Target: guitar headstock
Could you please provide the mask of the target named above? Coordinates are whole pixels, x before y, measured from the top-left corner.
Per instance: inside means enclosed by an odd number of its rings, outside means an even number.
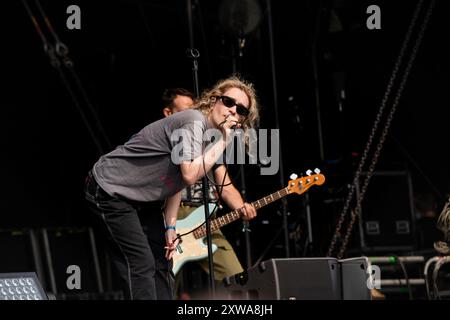
[[[321,174],[319,169],[316,168],[313,175],[311,170],[308,170],[305,177],[297,178],[295,174],[291,175],[291,180],[289,182],[287,187],[290,193],[294,193],[301,194],[307,191],[311,186],[316,185],[322,185],[325,181],[325,175]]]

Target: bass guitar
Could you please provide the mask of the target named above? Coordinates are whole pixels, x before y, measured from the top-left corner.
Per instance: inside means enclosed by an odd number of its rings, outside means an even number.
[[[208,256],[208,249],[205,243],[206,233],[206,226],[204,225],[204,206],[200,206],[184,219],[177,221],[176,226],[178,234],[183,235],[180,240],[179,244],[173,258],[173,271],[176,275],[183,265],[189,261],[194,261],[203,259]],[[307,170],[307,176],[291,180],[286,187],[250,204],[257,210],[292,193],[301,194],[307,191],[311,186],[324,184],[325,179],[324,175],[320,174],[320,170],[315,169],[313,175],[311,170]],[[220,217],[210,220],[211,230],[212,232],[228,224],[241,218],[241,214],[237,209]],[[215,209],[216,205],[209,203],[209,210],[211,213]],[[217,250],[217,246],[212,243],[212,249],[213,253]],[[192,232],[188,231],[195,230]]]

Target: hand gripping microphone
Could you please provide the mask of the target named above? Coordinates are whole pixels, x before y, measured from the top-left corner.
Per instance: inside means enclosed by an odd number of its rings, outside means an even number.
[[[228,114],[226,117],[224,123],[223,121],[221,125],[223,125],[228,119],[231,115],[232,114]],[[237,128],[237,124],[234,125],[229,128],[235,130]]]

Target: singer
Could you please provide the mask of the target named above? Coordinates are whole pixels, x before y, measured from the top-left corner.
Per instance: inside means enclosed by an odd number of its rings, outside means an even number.
[[[88,174],[85,187],[85,197],[91,210],[97,219],[106,236],[112,260],[121,279],[125,297],[129,299],[173,299],[173,276],[170,262],[177,244],[175,225],[181,198],[181,190],[197,181],[212,169],[231,141],[233,128],[241,128],[245,131],[254,128],[259,118],[257,99],[253,85],[236,77],[232,77],[220,81],[211,89],[204,92],[192,110],[179,112],[150,124],[134,135],[124,144],[117,147],[111,152],[100,157]],[[191,138],[189,142],[193,147],[188,149],[183,155],[184,161],[179,164],[172,163],[171,155],[174,144],[171,133],[179,129],[184,129]],[[203,139],[196,139],[199,129],[203,133],[210,128],[220,129],[223,136],[204,152]],[[138,215],[143,213],[151,215],[152,223],[148,232],[148,240],[143,231]],[[256,210],[246,202],[241,209],[244,217],[250,219],[256,216]],[[164,201],[164,216],[157,211],[148,210],[148,204],[157,201]]]

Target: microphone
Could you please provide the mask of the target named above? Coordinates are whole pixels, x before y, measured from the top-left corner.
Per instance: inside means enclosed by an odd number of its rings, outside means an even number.
[[[232,114],[228,114],[225,118],[225,120],[219,124],[219,126],[223,126],[231,115]],[[229,128],[235,130],[237,128],[237,124],[233,125]]]

